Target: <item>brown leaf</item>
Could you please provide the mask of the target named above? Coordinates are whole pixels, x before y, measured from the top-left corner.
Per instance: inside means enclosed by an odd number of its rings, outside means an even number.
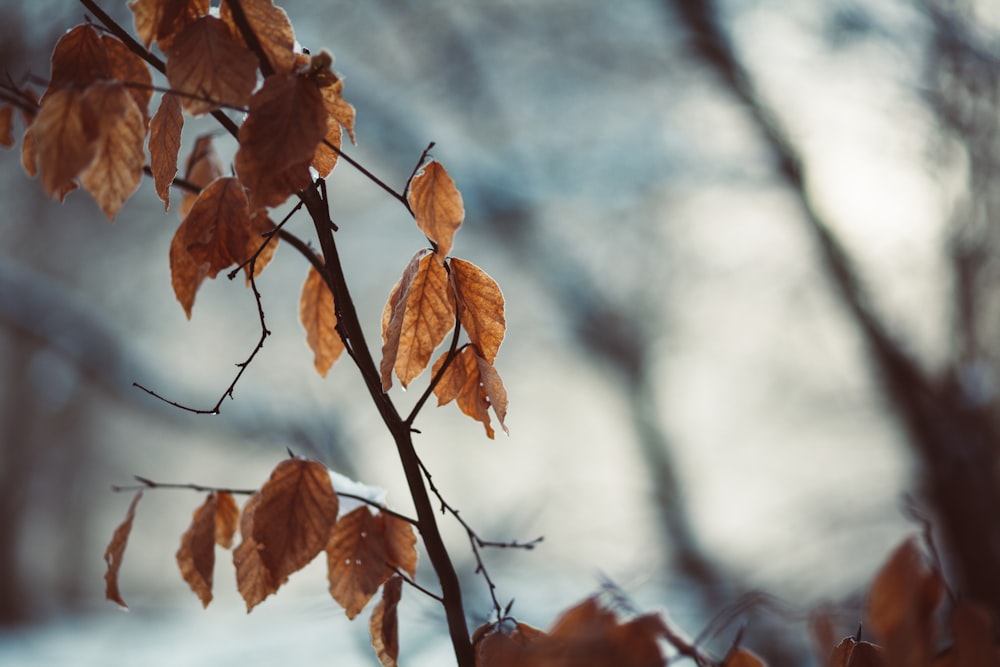
[[[766,667],[766,663],[757,655],[747,649],[741,648],[737,648],[728,655],[722,665],[722,667]]]
[[[215,543],[222,547],[227,549],[232,546],[233,538],[239,522],[240,510],[232,494],[225,492],[216,492],[215,528],[214,535]]]
[[[258,546],[263,563],[276,581],[282,581],[309,563],[326,547],[333,527],[337,520],[338,498],[332,486],[328,469],[317,461],[302,459],[289,459],[279,463],[261,490],[262,499],[256,510],[253,522],[253,537]]]
[[[87,114],[96,120],[98,136],[94,146],[94,159],[80,174],[80,182],[92,195],[111,222],[123,204],[140,186],[145,160],[144,145],[146,130],[143,114],[126,88],[117,83],[90,85],[84,93],[83,103]]]
[[[144,119],[144,127],[148,126],[149,120],[149,105],[152,95],[152,77],[147,64],[127,47],[121,40],[109,35],[103,35],[101,39],[105,47],[108,59],[109,77],[122,83],[130,84],[126,89],[133,98]]]
[[[66,88],[55,90],[43,100],[37,118],[31,128],[35,150],[34,164],[41,174],[41,183],[46,193],[52,196],[57,194],[71,183],[94,159],[99,131],[97,119],[89,118],[89,105],[84,104],[84,91]]]
[[[107,565],[107,570],[105,575],[106,587],[106,599],[113,601],[126,610],[128,605],[124,602],[119,589],[118,577],[128,539],[131,531],[137,505],[143,494],[143,490],[139,490],[134,497],[130,504],[124,521],[116,528],[104,554],[104,559]]]
[[[193,115],[204,114],[224,106],[245,107],[255,86],[257,61],[253,54],[237,39],[232,35],[229,29],[220,19],[210,16],[202,16],[185,28],[165,51],[167,57],[166,74],[172,90],[187,94],[180,99],[185,111]]]
[[[263,563],[260,553],[260,548],[253,537],[255,511],[262,500],[260,491],[251,496],[245,505],[240,523],[241,543],[233,552],[233,561],[236,569],[238,589],[246,604],[248,613],[268,596],[273,594],[288,578],[277,580]]]
[[[326,136],[317,146],[310,166],[317,171],[320,177],[325,178],[329,176],[336,164],[342,143],[342,134],[341,127],[331,115],[328,119],[328,127]]]
[[[197,138],[193,149],[186,162],[185,174],[184,179],[188,182],[203,189],[211,182],[224,175],[224,166],[214,147],[214,142],[212,134],[204,134]],[[182,218],[186,216],[197,199],[198,193],[185,192],[180,212]]]
[[[314,267],[310,267],[307,277],[302,289],[299,307],[300,320],[306,331],[307,343],[314,354],[314,365],[319,374],[324,377],[343,351],[345,346],[336,328],[337,322],[333,296],[322,276]]]
[[[43,101],[58,89],[69,88],[82,89],[95,82],[113,77],[105,41],[103,41],[94,28],[87,24],[81,24],[64,34],[57,42],[51,58],[51,72],[48,89],[43,96]]]
[[[134,0],[127,4],[133,13],[136,32],[147,48],[155,41],[165,52],[184,28],[209,12],[209,0]]]
[[[372,614],[369,625],[372,646],[375,650],[377,658],[383,667],[397,667],[397,662],[399,651],[397,607],[400,600],[403,580],[397,575],[390,578],[383,587],[382,597]]]
[[[961,601],[952,612],[951,626],[954,643],[953,650],[956,667],[975,667],[1000,664],[1000,649],[995,642],[996,622],[989,608],[981,604],[968,601]]]
[[[854,637],[846,637],[834,649],[827,663],[828,667],[885,667],[886,663],[884,654],[881,647],[864,641],[858,642]]]
[[[318,145],[325,135],[327,127],[327,114],[320,94],[314,82],[304,76],[290,75],[275,75],[267,78],[250,100],[248,115],[239,132],[240,147],[235,158],[236,169],[242,181],[250,192],[251,202],[255,208],[282,204],[291,194],[308,186],[311,182],[309,167]]]
[[[196,292],[205,278],[213,278],[222,270],[234,264],[238,265],[248,260],[264,241],[263,235],[275,228],[265,214],[250,216],[245,193],[239,181],[231,176],[215,180],[201,192],[188,214],[175,233],[170,250],[170,261],[172,282],[176,296],[190,319]],[[276,240],[272,239],[265,251],[258,256],[255,266],[255,276],[268,264]]]
[[[313,158],[312,167],[325,179],[336,165],[342,143],[342,130],[346,130],[352,142],[355,142],[354,127],[356,109],[342,98],[343,82],[332,70],[332,56],[325,50],[310,57],[308,75],[319,86],[324,106],[328,112],[326,142],[320,142]]]
[[[433,352],[455,325],[455,309],[454,294],[443,266],[434,260],[432,255],[418,253],[407,267],[400,281],[393,290],[383,313],[383,342],[381,368],[383,389],[388,390],[392,383],[391,374],[395,372],[404,388],[425,369]]]
[[[216,494],[210,493],[203,504],[194,512],[192,523],[182,537],[180,547],[176,554],[178,565],[184,579],[202,602],[206,609],[212,599],[213,574],[215,561],[215,540],[217,503]]]
[[[292,26],[285,11],[273,4],[272,0],[241,0],[241,6],[249,24],[267,57],[270,65],[276,74],[287,74],[291,72],[295,63],[294,43],[295,39]],[[242,36],[234,21],[228,2],[222,2],[220,17],[229,27],[233,35],[243,41]]]
[[[543,632],[523,623],[517,623],[511,628],[494,624],[481,626],[474,634],[475,667],[534,667],[540,663],[533,654],[534,643],[547,636]]]
[[[4,105],[0,107],[0,145],[8,148],[14,146],[13,121],[13,108],[9,106]]]
[[[413,525],[408,522],[390,514],[380,514],[376,518],[381,520],[383,528],[383,538],[385,543],[386,559],[389,565],[409,574],[411,578],[415,576],[418,557],[418,553],[416,547],[417,539]]]
[[[29,177],[33,177],[38,174],[38,169],[36,157],[36,144],[33,125],[29,125],[26,129],[22,142],[22,166]]]
[[[476,265],[453,257],[449,262],[450,276],[457,298],[460,320],[472,343],[478,347],[479,355],[492,365],[505,334],[506,324],[504,310],[504,297],[498,285],[492,278]]]
[[[432,241],[436,244],[439,261],[443,261],[451,250],[454,235],[464,220],[464,209],[462,198],[451,177],[440,163],[432,160],[426,164],[412,180],[408,194],[408,198],[419,229]]]
[[[887,666],[921,667],[930,664],[937,640],[933,615],[943,592],[943,582],[939,573],[928,567],[915,539],[911,538],[898,547],[878,574],[870,589],[867,607],[868,623],[880,639],[885,650]]]
[[[387,549],[385,515],[374,515],[368,507],[362,506],[341,517],[334,528],[326,547],[328,566],[329,589],[332,596],[345,610],[348,618],[353,619],[360,612],[382,584],[393,574]]]
[[[165,210],[169,209],[170,188],[178,170],[178,155],[180,149],[183,125],[183,116],[180,103],[177,97],[171,94],[163,94],[159,107],[151,122],[148,145],[150,157],[150,164],[157,194],[165,205]]]
[[[507,409],[507,393],[495,368],[479,356],[471,345],[461,350],[452,361],[434,390],[439,406],[445,405],[452,400],[456,400],[459,407],[465,414],[484,424],[488,438],[493,439],[494,435],[488,410],[492,406],[502,428],[507,432],[507,428],[504,423]],[[447,353],[440,357],[433,367],[432,373],[436,376],[447,356]]]

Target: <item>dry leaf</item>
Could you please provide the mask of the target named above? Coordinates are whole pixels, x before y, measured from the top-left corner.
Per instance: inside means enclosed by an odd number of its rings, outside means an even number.
[[[870,589],[867,608],[868,624],[880,639],[886,655],[886,663],[893,667],[922,667],[931,663],[937,640],[933,615],[943,592],[943,582],[939,573],[928,567],[914,537],[899,546],[880,571]]]
[[[397,662],[399,651],[397,607],[400,600],[403,580],[397,574],[385,582],[381,599],[373,611],[369,625],[372,646],[375,650],[377,658],[383,667],[397,667]]]
[[[202,16],[185,28],[165,51],[167,57],[166,74],[172,90],[185,94],[180,97],[184,110],[193,115],[200,115],[227,106],[240,108],[245,107],[256,83],[256,58],[242,43],[232,35],[229,29],[220,19],[210,16]]]
[[[117,83],[93,84],[86,89],[83,97],[84,113],[97,123],[97,138],[94,144],[94,158],[80,174],[80,180],[84,188],[88,190],[109,219],[113,221],[124,202],[137,190],[141,182],[145,161],[144,144],[146,132],[145,120],[133,97],[125,87]]]
[[[1000,647],[996,643],[996,626],[995,619],[989,608],[981,604],[968,601],[959,602],[952,612],[950,625],[954,642],[952,650],[956,667],[975,667],[1000,664]]]
[[[240,510],[231,493],[219,491],[214,494],[216,499],[214,539],[216,544],[227,549],[231,547],[234,535],[238,525],[240,514]]]
[[[202,602],[206,609],[212,599],[212,590],[215,555],[216,516],[217,504],[216,494],[210,493],[203,504],[194,512],[192,523],[182,537],[180,547],[176,554],[178,565],[184,579]]]
[[[136,33],[147,48],[155,41],[166,52],[178,34],[199,18],[209,13],[209,0],[135,0],[127,4],[133,13]]]
[[[81,24],[69,31],[60,38],[54,48],[51,60],[51,71],[48,88],[43,96],[43,101],[57,90],[65,88],[81,89],[100,80],[111,78],[111,67],[105,43],[94,28],[87,24]]]
[[[214,146],[214,141],[211,134],[204,134],[197,138],[193,149],[186,162],[184,180],[202,189],[216,179],[224,175],[224,166]],[[186,216],[197,199],[198,193],[185,192],[180,212],[182,218]]]
[[[352,619],[360,612],[382,584],[393,574],[390,557],[387,549],[385,515],[374,515],[368,507],[364,506],[352,511],[339,520],[333,530],[326,548],[328,563],[328,576],[331,596],[344,608],[348,618]]]
[[[250,193],[253,208],[281,205],[291,194],[311,185],[309,166],[327,129],[327,114],[315,83],[306,77],[293,75],[275,75],[267,78],[261,88],[251,98],[247,118],[239,130],[240,147],[235,158],[237,172]]]
[[[106,587],[105,598],[118,604],[122,609],[127,609],[127,605],[124,601],[119,590],[118,577],[128,539],[131,531],[137,505],[143,494],[143,490],[139,490],[134,497],[130,504],[125,518],[121,524],[116,528],[104,554],[104,559],[107,565],[107,570],[105,575]]]
[[[858,642],[854,637],[846,637],[834,649],[827,664],[828,667],[886,667],[885,657],[881,647],[864,641]]]
[[[276,580],[261,559],[259,547],[253,537],[254,520],[256,509],[260,504],[262,496],[259,492],[251,496],[245,505],[240,523],[241,543],[233,552],[233,561],[236,569],[238,589],[246,604],[248,613],[268,596],[274,593],[288,578]]]
[[[474,348],[470,346],[461,350],[452,361],[434,390],[439,406],[445,405],[452,400],[456,400],[459,407],[465,414],[482,423],[489,438],[493,439],[495,435],[491,425],[488,409],[492,407],[502,428],[507,432],[507,428],[504,423],[507,409],[507,394],[500,378],[494,367],[479,356]],[[436,376],[447,356],[447,352],[434,363],[432,373]]]
[[[459,318],[471,342],[477,346],[480,356],[492,365],[505,334],[506,326],[504,310],[504,299],[500,288],[492,278],[476,265],[453,257],[449,262],[450,277],[455,290],[459,311]]]
[[[180,148],[183,126],[183,116],[180,102],[177,97],[171,94],[163,94],[159,107],[151,122],[148,145],[152,173],[157,194],[165,205],[165,210],[169,209],[170,188],[178,170],[178,156]]]
[[[451,177],[440,163],[432,160],[426,164],[411,182],[408,197],[418,228],[436,245],[439,261],[443,261],[451,250],[454,235],[464,220],[464,209],[462,198]]]
[[[333,527],[337,520],[338,500],[332,486],[328,469],[319,462],[305,459],[289,459],[279,463],[261,490],[261,500],[256,509],[253,521],[253,539],[257,543],[262,561],[274,580],[282,581],[309,563],[326,547]]]
[[[532,651],[535,642],[545,637],[545,633],[524,623],[516,623],[511,629],[506,626],[493,624],[479,627],[474,634],[475,667],[534,667],[539,664]]]
[[[13,121],[13,108],[5,105],[0,107],[0,145],[8,148],[14,146]]]
[[[434,260],[431,254],[418,254],[405,269],[403,276],[392,292],[383,314],[383,342],[381,368],[383,390],[391,387],[391,372],[395,372],[404,388],[426,368],[432,354],[455,325],[455,309],[454,294],[443,266]]]
[[[721,667],[767,667],[765,662],[757,655],[747,649],[741,648],[737,648],[727,656]]]
[[[149,104],[152,97],[152,77],[147,64],[139,56],[134,53],[118,38],[108,35],[103,35],[101,39],[106,49],[110,78],[122,83],[129,84],[126,89],[133,98],[144,119],[144,127],[148,126],[149,120]]]
[[[68,88],[54,91],[43,100],[37,117],[31,129],[35,151],[34,165],[41,174],[41,184],[48,195],[53,196],[73,181],[82,170],[93,160],[96,149],[97,129],[95,123],[85,121],[83,92]]]
[[[300,320],[306,331],[307,343],[314,354],[314,365],[319,374],[324,377],[343,351],[345,346],[336,328],[337,322],[333,296],[321,274],[314,267],[310,267],[308,275],[302,289],[299,307]]]
[[[239,265],[248,260],[264,241],[264,235],[273,230],[274,226],[265,214],[250,216],[245,192],[237,178],[225,177],[215,180],[201,192],[188,214],[175,233],[170,250],[171,279],[176,296],[190,319],[196,292],[205,278],[213,278],[222,270],[234,264]],[[272,239],[255,263],[255,276],[264,269],[273,254],[276,240]]]
[[[248,22],[259,42],[274,72],[280,74],[289,74],[295,65],[295,55],[294,51],[295,39],[292,26],[285,11],[273,4],[272,0],[241,0],[240,4]],[[245,44],[240,31],[236,25],[228,2],[223,2],[220,11],[220,17],[229,27],[233,35]]]

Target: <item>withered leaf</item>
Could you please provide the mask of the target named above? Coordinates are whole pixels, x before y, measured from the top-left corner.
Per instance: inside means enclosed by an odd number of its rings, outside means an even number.
[[[348,618],[352,619],[360,612],[382,584],[393,574],[393,566],[412,574],[415,572],[416,561],[415,538],[410,525],[390,515],[381,514],[375,515],[368,507],[362,506],[341,517],[334,528],[326,548],[331,596],[344,608]]]
[[[320,94],[314,82],[304,76],[290,75],[274,75],[268,78],[250,100],[248,115],[239,132],[240,147],[235,157],[236,171],[249,191],[253,207],[278,206],[292,194],[311,184],[309,169],[318,145],[325,135],[327,127],[327,114]]]
[[[540,660],[533,652],[535,642],[545,637],[545,633],[524,623],[516,623],[511,629],[502,624],[493,624],[479,627],[474,634],[474,644],[476,667],[535,667],[540,664]]]
[[[127,609],[127,605],[124,601],[119,590],[118,577],[128,539],[131,531],[137,505],[143,494],[143,490],[139,490],[133,498],[130,504],[123,522],[116,528],[104,554],[104,559],[107,565],[107,570],[105,575],[106,587],[105,597],[116,603],[123,609]]]
[[[260,555],[260,549],[253,537],[254,516],[262,496],[259,492],[252,495],[245,505],[240,523],[241,543],[232,553],[237,576],[237,587],[246,604],[248,613],[268,596],[274,593],[288,578],[275,579],[263,562]]]
[[[136,32],[147,48],[155,41],[164,52],[173,42],[176,36],[182,32],[184,28],[209,12],[209,0],[134,0],[127,4],[133,13]]]
[[[413,178],[407,195],[419,229],[436,245],[439,261],[443,261],[451,250],[454,236],[464,219],[464,207],[461,195],[455,185],[454,181],[439,162],[432,160],[422,167],[421,171]]]
[[[191,524],[181,539],[181,545],[176,554],[176,559],[183,578],[200,599],[204,608],[208,606],[212,599],[212,589],[215,558],[217,499],[215,493],[210,493],[203,504],[194,512]]]
[[[981,665],[1000,665],[1000,647],[995,642],[996,619],[989,608],[982,604],[965,600],[958,603],[952,612],[950,622],[953,640],[952,651],[954,655],[956,667],[977,667]]]
[[[317,171],[320,177],[325,178],[331,173],[337,162],[342,142],[342,133],[340,125],[330,116],[328,120],[328,128],[326,137],[317,146],[310,166]]]
[[[46,193],[52,197],[68,186],[94,158],[98,133],[98,120],[89,117],[89,108],[84,102],[84,91],[66,88],[56,90],[45,97],[31,130],[35,151],[34,165],[41,174],[41,183]]]
[[[205,278],[214,278],[218,272],[234,264],[238,265],[248,260],[264,241],[263,235],[273,230],[274,226],[265,214],[250,216],[245,193],[239,181],[231,176],[215,180],[201,192],[188,214],[175,233],[170,250],[171,277],[176,297],[190,319],[196,292]],[[255,276],[261,272],[273,254],[276,240],[272,239],[257,258],[255,266]]]
[[[139,188],[145,161],[144,145],[146,130],[143,114],[126,88],[119,83],[91,84],[85,92],[83,100],[85,112],[97,122],[97,138],[95,143],[93,160],[80,174],[81,184],[89,191],[111,222],[123,204]]]
[[[470,346],[461,350],[452,361],[434,390],[440,407],[455,399],[459,407],[465,414],[482,423],[489,438],[493,439],[495,435],[487,409],[492,407],[502,428],[506,431],[505,420],[507,408],[507,395],[501,379],[493,366],[480,357],[474,348]],[[432,372],[435,377],[448,355],[444,353],[435,363]]]
[[[506,325],[504,310],[504,297],[498,285],[492,278],[476,265],[453,257],[449,262],[451,280],[454,286],[458,304],[460,321],[469,337],[470,342],[477,346],[479,353],[488,363],[492,364],[505,335]]]
[[[914,538],[910,538],[896,549],[878,574],[870,589],[867,606],[868,624],[880,639],[889,664],[921,666],[930,664],[937,640],[933,615],[943,592],[943,581],[940,574],[928,566]]]
[[[279,7],[275,6],[272,0],[241,0],[241,6],[249,24],[267,57],[270,64],[275,73],[287,74],[292,71],[295,61],[294,45],[295,39],[292,26],[285,11]],[[231,10],[228,2],[223,2],[220,11],[220,18],[230,27],[231,33],[243,42],[242,36],[233,19]]]
[[[417,254],[407,267],[399,283],[394,287],[383,313],[383,342],[381,368],[383,389],[388,390],[392,382],[391,375],[394,370],[404,388],[425,369],[433,352],[455,325],[455,301],[446,270],[431,254]]]
[[[64,34],[57,42],[51,58],[51,72],[48,89],[43,96],[43,100],[59,89],[68,88],[82,89],[90,84],[103,79],[111,78],[111,67],[105,43],[94,28],[87,24],[81,24]]]
[[[305,459],[289,459],[279,463],[261,490],[262,499],[256,509],[253,521],[253,537],[259,548],[262,561],[274,580],[283,580],[306,565],[326,547],[333,527],[337,520],[338,498],[332,486],[328,469],[319,462]]]
[[[535,642],[532,647],[532,653],[552,660],[540,664],[582,667],[604,667],[608,665],[619,667],[643,667],[663,664],[663,657],[657,642],[664,629],[662,619],[652,614],[643,615],[625,623],[620,623],[612,612],[601,607],[595,598],[588,598],[584,602],[565,612],[550,630],[548,636]]]
[[[397,607],[400,600],[403,581],[398,575],[393,575],[384,585],[381,599],[373,611],[369,625],[372,646],[380,663],[384,667],[397,667],[399,649]]]
[[[13,121],[14,114],[12,107],[4,105],[0,107],[0,145],[8,148],[14,146]]]
[[[183,116],[180,102],[173,94],[164,94],[159,107],[151,122],[148,145],[152,173],[157,194],[165,205],[165,210],[169,210],[170,188],[178,170],[178,159],[183,127]]]
[[[214,538],[216,543],[220,546],[227,549],[231,547],[234,535],[238,525],[240,514],[240,510],[232,494],[225,492],[215,492],[216,505],[215,516],[215,529]]]
[[[256,59],[243,43],[234,37],[227,26],[219,19],[211,16],[202,16],[186,27],[165,51],[167,55],[166,75],[173,91],[186,94],[180,97],[184,110],[193,115],[204,114],[224,106],[245,107],[256,83]]]
[[[148,65],[119,39],[109,35],[103,35],[101,38],[106,50],[108,60],[109,78],[128,85],[126,89],[133,98],[144,119],[144,127],[149,125],[149,104],[152,97],[152,78]]]
[[[354,127],[356,109],[342,98],[343,82],[332,70],[332,57],[327,51],[323,51],[311,57],[310,61],[309,76],[319,85],[324,105],[328,113],[326,140],[333,148],[322,142],[317,146],[312,165],[322,177],[327,177],[336,164],[342,143],[342,130],[346,130],[352,142],[355,142]]]
[[[34,177],[38,172],[36,153],[37,148],[34,133],[34,128],[33,124],[27,127],[22,140],[22,152],[21,150],[22,165],[26,173],[30,177]]]
[[[220,157],[215,149],[212,134],[200,135],[196,140],[195,145],[187,159],[184,179],[188,182],[203,189],[214,180],[224,175],[224,167]],[[198,197],[198,193],[185,192],[180,212],[182,218],[187,215]]]
[[[314,267],[310,267],[307,277],[302,289],[299,307],[300,320],[306,331],[307,343],[314,354],[314,366],[323,378],[344,350],[344,344],[336,329],[337,321],[333,296],[322,276]]]

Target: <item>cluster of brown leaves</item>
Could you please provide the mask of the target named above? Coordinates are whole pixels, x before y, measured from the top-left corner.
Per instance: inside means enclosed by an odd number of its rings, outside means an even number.
[[[231,548],[238,525],[242,541],[232,552],[238,590],[244,599],[248,612],[288,581],[289,577],[325,552],[328,566],[329,593],[353,620],[382,586],[383,598],[371,617],[372,642],[384,665],[394,665],[398,650],[395,609],[400,597],[402,580],[399,573],[415,576],[417,562],[416,537],[412,524],[386,512],[376,512],[365,504],[338,518],[339,503],[328,468],[313,460],[294,458],[280,462],[263,486],[249,498],[241,511],[230,492],[212,491],[195,511],[190,526],[182,537],[176,556],[181,575],[206,608],[212,600],[215,547]],[[106,550],[106,598],[126,607],[118,587],[118,575],[138,503],[143,493],[139,490],[130,505],[126,518],[116,530]]]

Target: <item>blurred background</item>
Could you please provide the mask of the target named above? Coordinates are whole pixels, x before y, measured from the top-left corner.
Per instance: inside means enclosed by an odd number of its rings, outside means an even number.
[[[545,540],[535,551],[496,550],[485,555],[500,598],[524,622],[547,628],[559,612],[611,581],[642,609],[666,610],[672,622],[721,655],[738,633],[775,665],[816,663],[807,619],[823,608],[842,637],[856,630],[865,588],[891,549],[933,517],[935,542],[957,587],[1000,610],[997,369],[1000,358],[997,199],[1000,12],[976,0],[880,0],[876,2],[685,1],[314,2],[282,2],[304,47],[331,50],[357,116],[358,145],[347,152],[399,190],[429,141],[463,193],[467,216],[452,253],[487,270],[505,290],[509,334],[496,363],[509,392],[508,435],[493,440],[453,406],[425,408],[416,445],[438,486],[484,538]],[[120,577],[129,615],[103,600],[103,550],[131,497],[109,490],[137,474],[160,481],[254,488],[290,448],[388,493],[389,505],[412,512],[392,443],[346,356],[324,380],[315,373],[296,309],[307,264],[286,244],[259,281],[271,338],[215,418],[180,412],[131,387],[136,381],[180,403],[209,409],[260,336],[256,305],[242,281],[206,281],[188,322],[172,291],[166,255],[179,219],[145,182],[111,226],[86,193],[73,192],[61,206],[25,177],[15,148],[0,163],[0,572],[0,663],[15,665],[374,664],[364,622],[349,623],[328,595],[321,558],[248,616],[236,592],[230,554],[218,551],[215,602],[204,611],[177,573],[173,553],[202,495],[183,491],[148,492],[140,505]],[[409,257],[426,242],[399,204],[343,162],[328,180],[343,261],[371,342],[379,340],[380,310]],[[82,5],[51,0],[0,6],[0,63],[12,79],[48,75],[47,57],[60,34],[86,18]],[[449,664],[451,654],[437,604],[408,589],[401,609],[402,657],[407,665]],[[461,529],[443,518],[474,625],[488,620],[492,604]],[[182,159],[198,134],[215,128],[204,120],[187,124]],[[427,378],[392,396],[407,411]],[[107,2],[104,9],[131,28],[125,3]],[[302,215],[288,229],[308,240],[310,223]],[[217,146],[228,164],[236,147],[221,134]],[[417,579],[436,586],[425,558]]]

